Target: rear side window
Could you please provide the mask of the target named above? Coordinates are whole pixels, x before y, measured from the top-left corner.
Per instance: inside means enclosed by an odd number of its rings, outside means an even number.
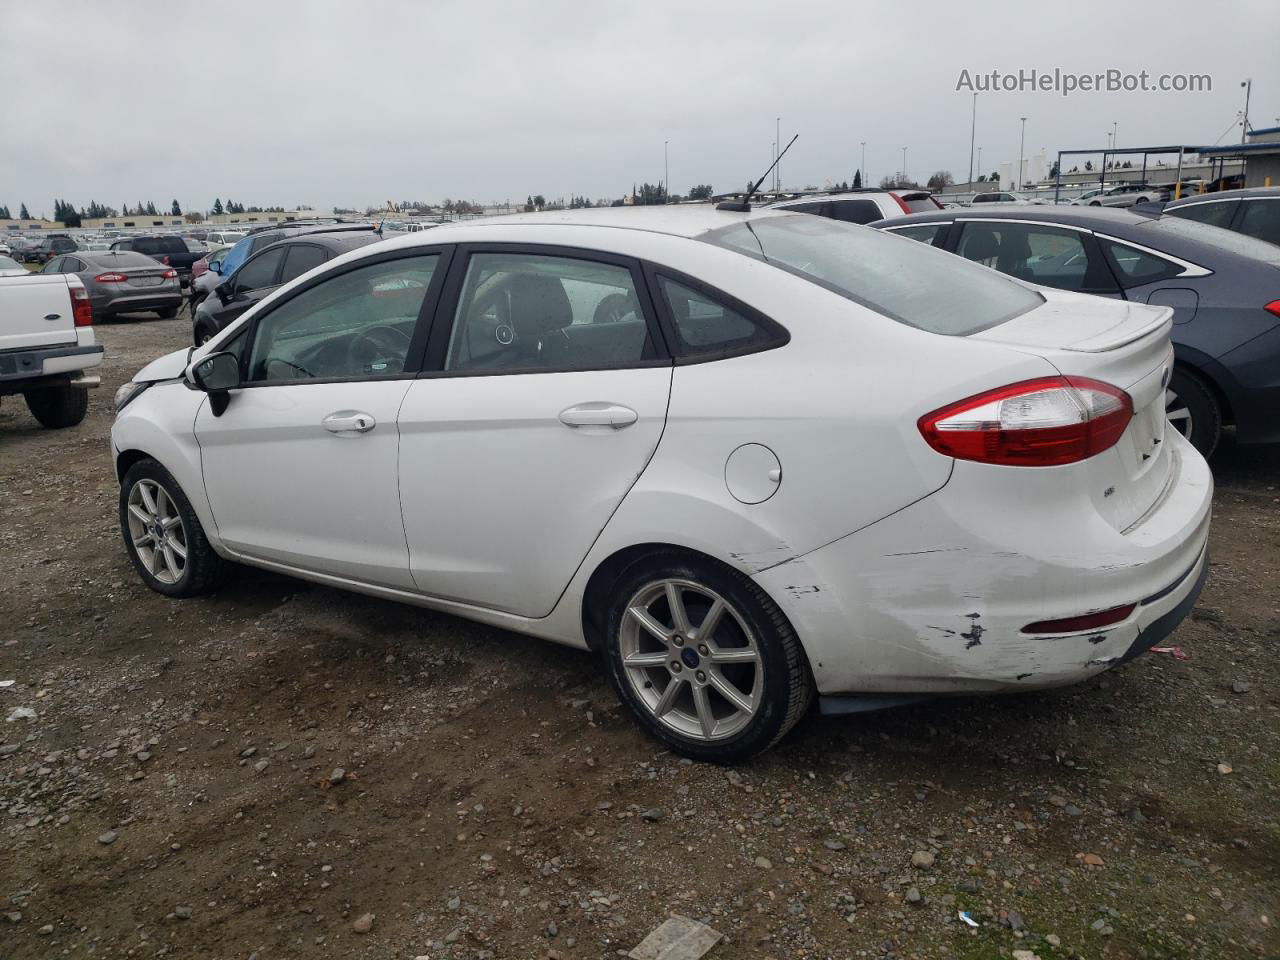
[[[1245,199],[1244,204],[1244,211],[1239,229],[1241,233],[1280,246],[1280,199]]]
[[[840,200],[831,202],[832,212],[830,216],[834,219],[845,222],[861,224],[868,224],[883,217],[879,206],[875,201],[866,199]],[[923,207],[918,209],[927,209]]]
[[[1099,256],[1091,256],[1083,234],[1062,227],[993,221],[964,223],[958,254],[1022,280],[1060,289],[1080,292],[1115,293],[1117,288],[1109,270]]]
[[[1168,215],[1224,228],[1228,227],[1237,205],[1237,201],[1219,201],[1192,204],[1167,210]]]
[[[865,230],[823,218],[763,216],[707,233],[702,239],[799,276],[896,321],[937,334],[966,335],[998,325],[1044,303],[1042,296],[1000,274],[924,244],[904,244],[878,230]]]
[[[789,338],[781,328],[760,316],[748,316],[746,310],[737,310],[719,298],[665,276],[658,275],[658,284],[670,315],[678,343],[675,352],[682,358],[711,359],[768,349],[785,344]]]
[[[1130,246],[1099,238],[1099,242],[1115,264],[1117,274],[1123,287],[1128,288],[1154,282],[1170,279],[1179,275],[1183,269],[1180,265]]]

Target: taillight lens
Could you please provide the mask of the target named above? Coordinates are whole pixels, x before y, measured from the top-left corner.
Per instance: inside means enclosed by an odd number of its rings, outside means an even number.
[[[73,322],[75,327],[87,327],[92,325],[93,321],[92,309],[87,290],[79,280],[75,278],[75,283],[69,283],[73,309]]]
[[[1007,466],[1055,466],[1081,461],[1113,446],[1124,432],[1133,415],[1132,400],[1126,392],[1103,382],[1081,377],[1053,377],[1025,381],[982,393],[942,408],[919,419],[918,426],[926,442],[939,453],[960,459]]]
[[[178,275],[176,271],[172,269],[166,271],[161,275],[165,279],[175,279]]]
[[[119,273],[110,272],[97,275],[94,280],[100,283],[115,283],[124,282],[128,279],[127,275]]]
[[[161,257],[161,261],[165,266],[169,265],[170,261],[168,254]]]
[[[1268,312],[1280,318],[1280,298],[1265,305],[1264,309]]]

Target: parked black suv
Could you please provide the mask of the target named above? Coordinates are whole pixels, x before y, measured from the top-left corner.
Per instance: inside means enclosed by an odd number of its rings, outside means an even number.
[[[383,239],[382,234],[369,227],[355,228],[335,228],[322,232],[305,232],[283,239],[271,240],[249,258],[230,276],[221,281],[210,296],[200,303],[193,318],[193,341],[198,347],[280,286],[337,256]]]
[[[77,251],[79,247],[71,237],[64,234],[53,234],[41,238],[36,246],[27,249],[22,252],[21,258],[23,262],[45,264],[56,256]]]

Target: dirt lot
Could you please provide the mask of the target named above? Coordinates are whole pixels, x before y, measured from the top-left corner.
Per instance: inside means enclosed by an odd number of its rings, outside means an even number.
[[[13,398],[0,407],[0,658],[2,715],[29,706],[38,716],[0,724],[0,957],[594,958],[619,956],[672,912],[707,921],[727,937],[710,958],[985,957],[1242,958],[1280,956],[1280,452],[1224,449],[1218,457],[1212,574],[1198,609],[1175,637],[1190,659],[1151,654],[1078,688],[1047,695],[940,701],[839,722],[810,718],[768,756],[734,770],[684,763],[641,735],[617,707],[591,656],[432,613],[247,570],[214,597],[173,603],[143,588],[127,563],[116,528],[116,488],[107,445],[113,389],[150,358],[184,345],[189,323],[148,319],[99,326],[108,357],[85,424],[64,432],[43,431]]]

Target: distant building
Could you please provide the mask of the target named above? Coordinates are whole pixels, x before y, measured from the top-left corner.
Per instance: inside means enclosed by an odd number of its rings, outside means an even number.
[[[1204,148],[1202,155],[1224,164],[1245,164],[1245,188],[1280,186],[1280,127],[1254,129],[1248,136],[1246,143],[1220,147]]]
[[[61,222],[42,219],[27,219],[8,218],[0,220],[0,231],[15,232],[42,230],[64,230],[66,225]]]

